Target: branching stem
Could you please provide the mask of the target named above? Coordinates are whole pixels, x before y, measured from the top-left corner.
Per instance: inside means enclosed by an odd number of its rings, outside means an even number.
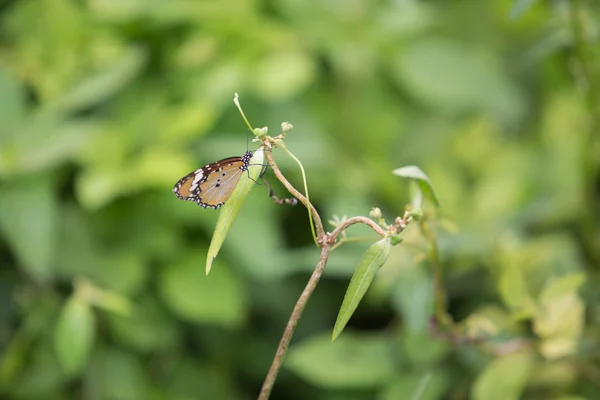
[[[316,288],[324,270],[330,253],[334,247],[338,237],[350,226],[358,223],[362,223],[370,227],[381,237],[385,237],[391,234],[398,233],[405,229],[407,224],[413,220],[407,213],[402,219],[397,219],[401,224],[389,226],[387,231],[372,219],[362,216],[353,217],[343,221],[330,233],[325,232],[318,212],[304,195],[294,188],[292,184],[283,176],[272,156],[270,149],[265,150],[266,158],[275,175],[292,195],[298,199],[304,206],[308,208],[315,225],[317,236],[317,243],[321,250],[319,260],[307,284],[295,305],[288,321],[277,350],[260,392],[258,400],[267,400],[270,395],[296,327],[299,320],[309,299]]]

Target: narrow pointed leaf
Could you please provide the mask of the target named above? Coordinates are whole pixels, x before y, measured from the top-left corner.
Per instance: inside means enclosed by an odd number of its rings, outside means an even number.
[[[387,259],[392,246],[389,238],[385,238],[372,245],[365,253],[352,277],[346,293],[335,324],[332,337],[333,341],[341,333],[368,289],[373,280],[376,273]]]
[[[95,329],[95,324],[94,315],[89,305],[83,299],[73,294],[65,303],[56,323],[53,339],[54,348],[60,365],[67,376],[75,376],[79,374],[86,365],[93,345]]]
[[[207,275],[210,271],[213,261],[216,257],[235,218],[240,209],[245,198],[258,179],[263,166],[264,156],[263,149],[259,148],[253,155],[249,162],[248,173],[243,174],[230,196],[222,207],[217,221],[211,242],[208,250],[206,268]]]
[[[419,167],[415,166],[404,166],[406,167],[399,168],[392,171],[393,174],[406,178],[414,180],[418,185],[420,189],[424,196],[430,199],[436,207],[439,207],[439,203],[434,191],[432,184],[429,178]]]

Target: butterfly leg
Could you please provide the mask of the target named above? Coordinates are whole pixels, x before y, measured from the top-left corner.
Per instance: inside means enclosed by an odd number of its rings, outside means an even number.
[[[269,191],[269,196],[273,199],[275,203],[281,205],[285,203],[293,206],[297,205],[298,201],[296,198],[285,198],[281,199],[274,195],[274,193],[270,185],[266,179],[263,177],[264,173],[259,176],[263,179],[263,180]]]

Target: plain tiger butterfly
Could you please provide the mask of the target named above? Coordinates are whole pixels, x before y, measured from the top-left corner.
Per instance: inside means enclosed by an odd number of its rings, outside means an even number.
[[[207,165],[190,173],[179,180],[173,188],[173,192],[179,199],[196,202],[200,206],[207,208],[218,209],[228,199],[243,173],[248,169],[250,160],[253,153],[248,150],[243,156],[226,158]]]

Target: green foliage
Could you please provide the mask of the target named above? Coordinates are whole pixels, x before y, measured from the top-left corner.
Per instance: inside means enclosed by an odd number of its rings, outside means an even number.
[[[95,332],[95,322],[94,315],[89,305],[84,300],[75,294],[68,298],[57,320],[54,332],[54,348],[56,352],[57,358],[64,372],[69,376],[78,375],[85,367],[92,349]]]
[[[389,238],[384,238],[370,246],[360,261],[351,279],[339,312],[337,317],[332,336],[332,340],[335,340],[337,336],[341,333],[369,288],[377,272],[383,265],[387,259],[392,246]]]
[[[262,149],[255,151],[251,159],[247,174],[243,174],[227,201],[222,207],[215,228],[207,253],[206,274],[210,272],[212,264],[218,253],[222,245],[229,230],[235,221],[235,219],[247,195],[259,178],[260,174],[263,169],[264,154]]]
[[[356,268],[369,246],[381,239],[363,225],[348,229],[348,242],[335,249],[300,322],[272,398],[359,399],[594,399],[598,392],[600,319],[598,287],[600,261],[598,128],[600,124],[600,3],[586,0],[394,1],[390,2],[246,1],[48,0],[3,2],[0,13],[0,397],[20,399],[210,399],[255,398],[292,309],[318,259],[305,208],[273,205],[264,186],[245,181],[252,189],[219,247],[213,271],[205,276],[207,253],[220,214],[177,199],[170,190],[179,178],[207,163],[257,148],[231,100],[238,91],[251,124],[275,130],[283,120],[294,123],[284,142],[304,166],[310,197],[324,221],[339,216],[367,215],[376,206],[390,223],[412,202],[415,218],[385,261],[366,271]],[[280,147],[271,153],[289,182],[304,192],[301,172]],[[434,269],[441,269],[448,319],[432,325],[439,301]],[[350,301],[340,314],[344,332],[331,342],[335,318],[349,283],[361,301]],[[276,196],[287,197],[283,187],[267,172]],[[413,185],[391,173],[406,164],[420,167],[400,171]],[[370,280],[368,285],[356,285],[356,275]],[[416,202],[415,187],[428,201]]]
[[[316,336],[304,342],[300,343],[290,351],[288,362],[289,368],[314,385],[327,388],[369,388],[379,386],[391,380],[394,370],[394,359],[390,351],[392,344],[389,339],[382,337],[345,334],[332,342],[329,336]]]
[[[485,367],[472,388],[472,398],[479,400],[488,399],[493,400],[507,399],[505,400],[519,399],[533,366],[532,355],[525,353],[518,353],[498,358]]]
[[[430,179],[421,169],[415,166],[407,166],[393,170],[393,174],[416,181],[419,188],[418,195],[413,196],[412,205],[416,207],[420,207],[422,202],[423,195],[431,200],[435,206],[439,206],[439,202],[436,196]]]

